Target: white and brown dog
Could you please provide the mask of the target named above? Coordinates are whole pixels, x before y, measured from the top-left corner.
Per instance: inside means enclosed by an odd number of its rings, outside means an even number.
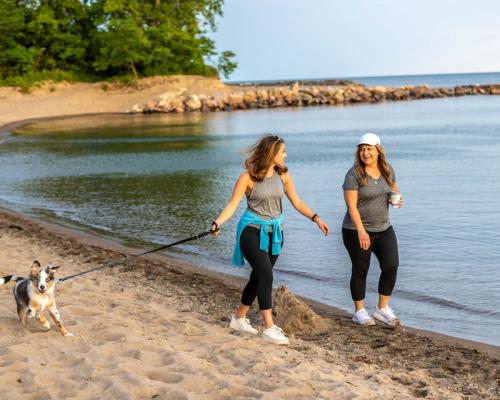
[[[11,275],[0,278],[0,285],[13,281],[17,282],[13,291],[17,306],[17,310],[21,324],[26,327],[26,317],[30,318],[35,317],[47,331],[51,326],[49,322],[43,314],[44,309],[48,310],[60,333],[64,336],[74,336],[66,331],[62,323],[59,311],[56,304],[54,295],[55,285],[55,271],[60,267],[48,265],[44,269],[36,259],[32,264],[30,278],[24,278]]]

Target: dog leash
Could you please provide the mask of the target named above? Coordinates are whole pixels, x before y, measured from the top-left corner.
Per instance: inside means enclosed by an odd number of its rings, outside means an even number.
[[[92,272],[106,268],[110,268],[119,264],[123,264],[133,259],[149,254],[157,252],[161,250],[181,244],[190,241],[199,239],[208,235],[213,232],[209,230],[210,231],[203,232],[191,237],[184,239],[165,245],[153,249],[139,254],[128,256],[90,269],[58,279],[57,278],[57,282],[63,282],[70,279]]]

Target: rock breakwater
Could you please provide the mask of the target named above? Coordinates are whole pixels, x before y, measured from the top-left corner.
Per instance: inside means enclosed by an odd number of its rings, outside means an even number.
[[[322,85],[302,84],[297,82],[291,85],[259,86],[235,86],[228,90],[210,95],[198,94],[187,94],[185,89],[164,93],[157,98],[142,104],[136,104],[127,112],[136,113],[171,113],[194,112],[214,112],[266,108],[303,107],[323,105],[330,105],[334,106],[364,103],[377,103],[387,101],[397,101],[453,97],[471,95],[500,95],[500,85],[469,85],[446,88],[432,88],[426,85],[414,86],[390,87],[378,86],[368,87],[360,84],[350,83],[343,85]]]

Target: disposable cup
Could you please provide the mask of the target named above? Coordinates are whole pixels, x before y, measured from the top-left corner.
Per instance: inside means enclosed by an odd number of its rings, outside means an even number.
[[[399,208],[399,202],[401,198],[401,194],[398,192],[391,192],[390,195],[390,201],[391,205],[395,208]]]

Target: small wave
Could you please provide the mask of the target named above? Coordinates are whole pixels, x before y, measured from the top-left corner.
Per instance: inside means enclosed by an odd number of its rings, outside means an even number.
[[[468,306],[454,301],[449,300],[434,296],[417,293],[407,290],[397,289],[397,294],[407,299],[417,301],[422,301],[441,306],[451,308],[457,310],[467,311],[473,313],[490,316],[500,317],[500,312],[491,310],[487,310],[472,306]]]
[[[337,278],[330,276],[324,276],[312,274],[308,272],[301,271],[280,269],[281,268],[275,268],[276,271],[282,274],[287,275],[300,276],[298,277],[306,278],[311,280],[324,282],[339,283],[344,284],[346,280],[338,278]]]
[[[87,226],[91,228],[109,233],[113,233],[111,229],[111,228],[102,225],[96,224],[94,224],[79,218],[71,216],[67,218],[71,221],[84,226]],[[60,217],[64,219],[64,215]]]
[[[12,133],[10,131],[6,130],[0,130],[0,144],[4,143],[12,137]]]
[[[434,296],[423,294],[401,289],[397,289],[397,295],[408,300],[411,300],[420,302],[424,302],[449,308],[487,316],[500,317],[500,311],[486,310],[478,307],[470,306],[442,298]],[[291,275],[316,281],[321,282],[339,283],[343,285],[346,283],[344,279],[323,276],[312,274],[308,272],[279,269],[275,270],[285,275]]]

